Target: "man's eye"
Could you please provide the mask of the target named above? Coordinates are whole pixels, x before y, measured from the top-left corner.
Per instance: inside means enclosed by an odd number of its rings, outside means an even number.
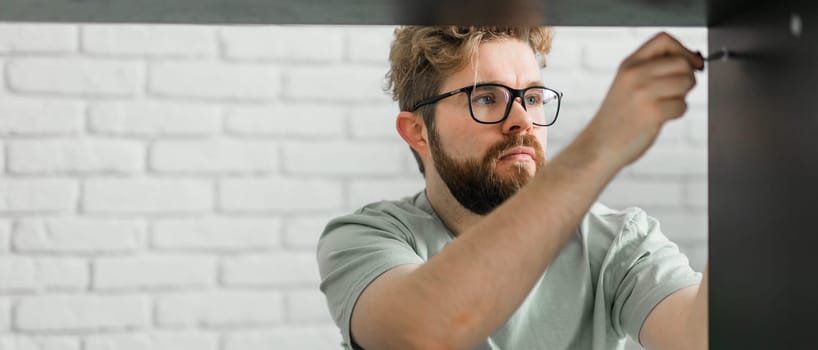
[[[481,96],[477,96],[472,99],[473,103],[482,104],[491,104],[495,102],[495,100],[493,96],[485,95]]]
[[[542,100],[540,96],[534,95],[530,95],[526,97],[526,103],[529,105],[535,105],[543,103],[541,102]]]

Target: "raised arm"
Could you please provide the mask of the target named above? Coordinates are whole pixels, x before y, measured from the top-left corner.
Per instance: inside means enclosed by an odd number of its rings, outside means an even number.
[[[663,125],[669,120],[680,117],[686,110],[685,96],[695,84],[694,69],[703,67],[701,59],[667,34],[658,34],[621,63],[616,77],[598,112],[583,132],[522,189],[424,264],[399,266],[381,275],[366,288],[355,305],[351,323],[352,334],[356,342],[368,350],[387,349],[470,349],[483,341],[508,319],[557,255],[601,191],[622,168],[639,158],[653,143]]]

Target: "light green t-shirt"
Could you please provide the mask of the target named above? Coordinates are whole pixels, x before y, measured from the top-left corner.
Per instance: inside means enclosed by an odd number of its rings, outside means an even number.
[[[626,335],[637,339],[643,323],[650,311],[663,299],[675,291],[699,283],[702,275],[690,269],[688,259],[661,233],[658,221],[638,208],[616,211],[596,203],[581,222],[573,236],[546,270],[528,296],[507,322],[486,340],[478,349],[512,350],[521,349],[624,349]],[[351,214],[334,219],[327,226],[319,241],[317,253],[322,282],[320,287],[326,296],[331,314],[342,332],[344,349],[360,349],[350,340],[350,324],[352,309],[363,290],[378,276],[396,266],[406,264],[422,264],[447,246],[454,238],[435,213],[423,192],[416,195],[397,201],[383,201],[368,205]]]

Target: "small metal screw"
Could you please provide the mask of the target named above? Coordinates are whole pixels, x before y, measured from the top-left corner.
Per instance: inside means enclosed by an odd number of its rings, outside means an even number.
[[[791,16],[790,21],[790,31],[792,35],[796,37],[800,37],[802,33],[803,27],[803,23],[801,17],[797,13],[793,13]]]

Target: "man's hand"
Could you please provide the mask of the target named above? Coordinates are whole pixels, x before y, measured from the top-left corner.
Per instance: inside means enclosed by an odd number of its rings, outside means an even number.
[[[702,68],[704,63],[701,57],[687,49],[675,39],[666,33],[660,33],[652,38],[622,62],[610,89],[597,114],[580,137],[589,142],[589,146],[617,169],[632,163],[642,155],[653,143],[665,122],[683,115],[687,108],[685,97],[696,84],[693,70]]]

